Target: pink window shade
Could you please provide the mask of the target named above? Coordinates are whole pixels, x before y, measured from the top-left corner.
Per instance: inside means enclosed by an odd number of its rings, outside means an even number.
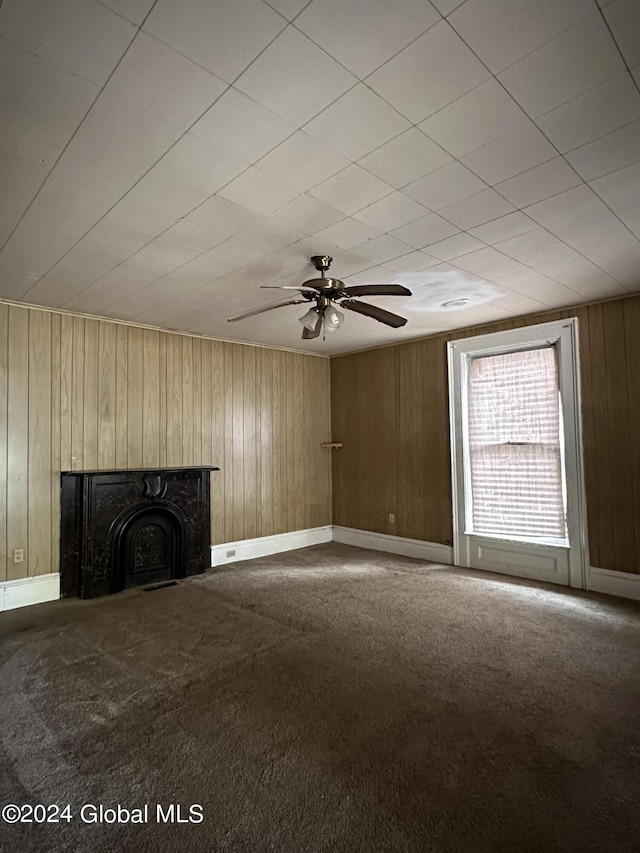
[[[517,537],[567,539],[565,516],[557,361],[554,347],[538,349],[475,358],[470,361],[468,376],[468,441],[470,464],[473,532]]]

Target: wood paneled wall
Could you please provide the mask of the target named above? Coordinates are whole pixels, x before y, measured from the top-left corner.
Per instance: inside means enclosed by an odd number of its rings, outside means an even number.
[[[212,542],[219,543],[331,524],[330,452],[319,447],[330,435],[329,360],[261,347],[222,342],[0,303],[0,581],[58,571],[60,471],[125,467],[213,465],[222,469],[212,474]],[[25,548],[25,563],[13,563],[13,550]]]
[[[626,572],[640,573],[640,296],[633,297],[498,323],[331,359],[332,410],[332,440],[343,442],[343,448],[333,453],[333,524],[451,545],[452,524],[446,341],[454,339],[573,316],[579,318],[583,425],[590,559],[591,565]],[[395,526],[388,523],[388,513],[396,513]]]

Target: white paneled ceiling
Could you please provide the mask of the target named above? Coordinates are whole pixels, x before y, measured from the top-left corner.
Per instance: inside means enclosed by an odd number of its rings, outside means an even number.
[[[640,290],[640,2],[631,0],[350,0],[1,0],[0,13],[0,297],[224,338],[333,354]],[[329,253],[335,258],[331,273],[349,284],[397,282],[411,288],[411,297],[368,297],[371,302],[409,318],[406,326],[396,330],[349,311],[342,328],[323,339],[301,342],[298,318],[306,308],[295,304],[228,325],[225,318],[286,298],[292,292],[260,289],[261,285],[296,285],[316,275],[309,256]],[[446,308],[442,303],[465,298],[464,307]]]

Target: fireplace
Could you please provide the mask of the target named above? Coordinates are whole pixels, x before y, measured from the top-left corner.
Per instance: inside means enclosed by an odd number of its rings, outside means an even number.
[[[119,591],[129,587],[151,585],[202,572],[210,565],[210,471],[219,469],[210,467],[132,470],[63,472],[61,508],[61,595],[89,598]]]

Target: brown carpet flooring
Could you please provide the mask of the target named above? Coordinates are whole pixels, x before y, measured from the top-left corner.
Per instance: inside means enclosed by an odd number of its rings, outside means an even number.
[[[516,851],[638,851],[640,847],[640,607],[625,601],[437,566],[333,543],[230,566],[155,592],[136,590],[88,602],[68,600],[7,613],[0,616],[0,803],[71,803],[72,823],[0,827],[2,851],[181,851],[393,853]],[[145,826],[82,824],[79,814],[84,803],[151,809]],[[155,804],[203,804],[204,822],[166,825],[156,823]]]

